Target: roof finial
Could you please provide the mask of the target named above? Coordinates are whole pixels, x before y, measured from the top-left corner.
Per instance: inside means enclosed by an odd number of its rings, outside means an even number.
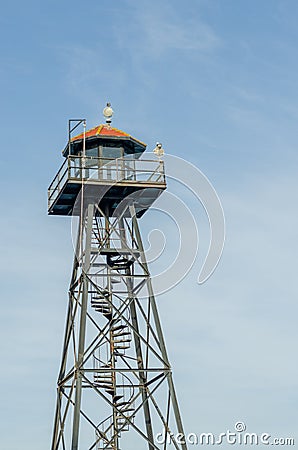
[[[110,126],[112,119],[112,118],[114,112],[111,106],[111,103],[108,102],[106,106],[103,110],[103,114],[106,119],[106,122],[108,126]]]

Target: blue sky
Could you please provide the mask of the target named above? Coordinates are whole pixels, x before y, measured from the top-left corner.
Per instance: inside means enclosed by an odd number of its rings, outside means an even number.
[[[196,281],[208,237],[207,222],[199,206],[190,201],[202,231],[200,257],[187,277],[176,289],[158,299],[186,430],[194,432],[223,432],[238,420],[246,422],[249,431],[269,433],[276,437],[297,437],[298,370],[297,359],[297,213],[298,33],[297,29],[298,5],[294,0],[250,1],[238,0],[140,1],[135,0],[71,2],[29,1],[25,2],[6,2],[1,6],[0,29],[0,81],[2,153],[1,162],[1,193],[2,213],[0,221],[2,247],[1,270],[1,418],[0,447],[6,450],[49,449],[55,398],[55,384],[60,358],[67,292],[72,260],[69,219],[46,216],[46,189],[62,162],[61,151],[67,138],[67,120],[71,117],[86,117],[89,128],[102,121],[101,112],[106,101],[111,101],[115,112],[114,125],[147,142],[150,150],[159,139],[168,153],[184,158],[196,165],[209,177],[222,201],[227,221],[226,247],[219,267],[206,284],[198,286]]]

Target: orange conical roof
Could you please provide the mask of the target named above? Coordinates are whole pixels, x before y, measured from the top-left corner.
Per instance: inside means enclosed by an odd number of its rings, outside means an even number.
[[[113,127],[106,125],[101,124],[85,132],[85,138],[87,139],[91,137],[101,137],[99,136],[106,137],[121,137],[125,138],[126,137],[131,139],[145,146],[147,145],[145,144],[139,140],[133,137],[129,134],[123,131]],[[71,139],[71,142],[76,142],[74,141],[80,140],[84,138],[84,133],[81,133]]]

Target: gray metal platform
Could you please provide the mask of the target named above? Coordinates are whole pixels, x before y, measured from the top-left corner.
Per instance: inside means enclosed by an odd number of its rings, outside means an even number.
[[[117,208],[124,208],[129,201],[134,203],[138,218],[149,208],[166,187],[163,161],[157,160],[147,160],[119,158],[115,159],[74,156],[68,156],[55,177],[48,190],[48,214],[53,215],[79,215],[81,208],[81,198],[84,202],[84,207],[91,203],[97,203],[101,210],[106,211],[109,207],[109,215],[112,216]]]

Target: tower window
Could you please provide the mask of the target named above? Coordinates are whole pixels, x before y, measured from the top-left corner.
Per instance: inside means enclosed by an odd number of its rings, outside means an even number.
[[[98,147],[94,147],[92,148],[87,148],[86,151],[86,156],[91,157],[98,157]]]
[[[123,148],[121,147],[108,147],[104,146],[101,150],[101,156],[105,158],[112,158],[114,159],[119,158],[123,156]]]

